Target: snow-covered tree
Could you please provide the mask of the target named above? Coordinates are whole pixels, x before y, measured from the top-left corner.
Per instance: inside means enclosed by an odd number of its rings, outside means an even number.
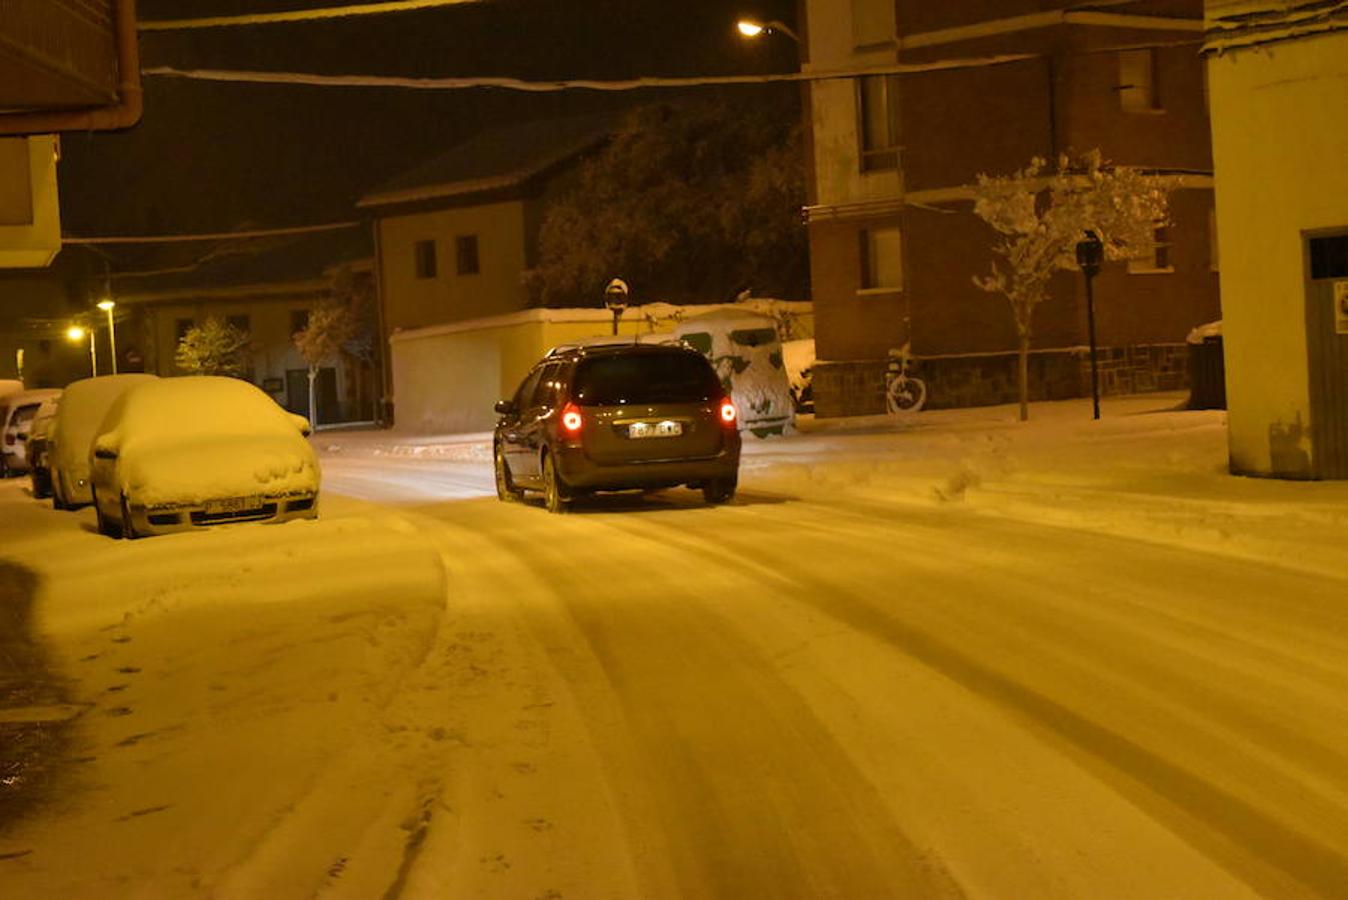
[[[215,317],[208,317],[203,323],[189,328],[177,345],[175,359],[178,368],[190,374],[240,376],[248,369],[249,334]]]
[[[1045,159],[1034,158],[1026,168],[1008,176],[978,176],[974,212],[997,232],[991,275],[974,277],[977,288],[1005,296],[1012,307],[1018,338],[1019,359],[1018,380],[1021,421],[1028,419],[1028,356],[1035,308],[1046,298],[1051,278],[1058,271],[1076,269],[1075,247],[1089,229],[1102,239],[1106,261],[1128,260],[1154,252],[1156,229],[1168,222],[1168,192],[1161,179],[1130,167],[1105,165],[1098,149],[1076,159],[1063,155],[1053,169]]]
[[[293,342],[307,365],[310,422],[314,425],[318,424],[316,401],[316,378],[323,362],[336,358],[352,335],[354,319],[349,305],[328,300],[310,311],[306,328],[293,334]]]

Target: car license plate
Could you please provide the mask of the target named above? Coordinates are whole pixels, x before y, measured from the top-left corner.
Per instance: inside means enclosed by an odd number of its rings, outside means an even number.
[[[628,425],[628,437],[633,439],[680,436],[683,432],[682,422],[666,420],[657,423],[643,422],[633,422]]]
[[[203,505],[204,511],[208,514],[220,514],[240,512],[257,508],[262,505],[260,496],[226,498],[205,501]]]

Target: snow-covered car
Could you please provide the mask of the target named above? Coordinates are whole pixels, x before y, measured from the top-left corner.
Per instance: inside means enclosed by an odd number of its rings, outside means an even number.
[[[59,407],[60,396],[43,401],[32,420],[26,445],[26,451],[33,496],[39,498],[49,497],[51,484],[49,450],[49,433]]]
[[[752,311],[732,309],[721,309],[682,320],[674,329],[680,339],[701,352],[709,359],[740,413],[740,429],[761,438],[785,433],[794,426],[794,404],[787,375],[783,365],[782,347],[772,318]]]
[[[88,460],[91,442],[110,407],[121,394],[131,387],[157,379],[154,375],[132,373],[93,377],[73,382],[66,387],[56,418],[48,432],[48,452],[53,506],[58,509],[69,509],[93,503],[89,480]]]
[[[12,474],[22,474],[28,470],[28,465],[26,444],[32,421],[44,401],[60,395],[60,389],[17,391],[0,400],[0,477],[7,477]]]
[[[316,517],[320,475],[316,454],[306,439],[310,426],[305,418],[287,412],[256,386],[238,379],[216,376],[188,376],[155,380],[134,387],[116,399],[99,428],[90,450],[90,479],[100,532],[114,536],[134,537],[237,522],[274,522]]]

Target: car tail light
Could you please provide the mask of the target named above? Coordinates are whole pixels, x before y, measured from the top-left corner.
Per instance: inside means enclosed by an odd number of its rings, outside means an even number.
[[[564,430],[571,435],[577,435],[581,431],[583,420],[579,408],[572,403],[568,403],[562,410],[561,422]]]
[[[720,419],[723,425],[729,426],[735,423],[737,418],[737,413],[734,403],[728,398],[721,400],[719,411]]]

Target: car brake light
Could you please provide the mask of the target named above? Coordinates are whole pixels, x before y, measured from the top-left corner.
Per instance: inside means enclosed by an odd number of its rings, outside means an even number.
[[[579,409],[573,404],[568,403],[562,412],[561,421],[564,429],[569,433],[574,435],[580,432],[582,425],[582,417]]]
[[[732,401],[728,398],[722,400],[720,407],[720,418],[723,424],[728,425],[735,423],[737,416],[737,411]]]

